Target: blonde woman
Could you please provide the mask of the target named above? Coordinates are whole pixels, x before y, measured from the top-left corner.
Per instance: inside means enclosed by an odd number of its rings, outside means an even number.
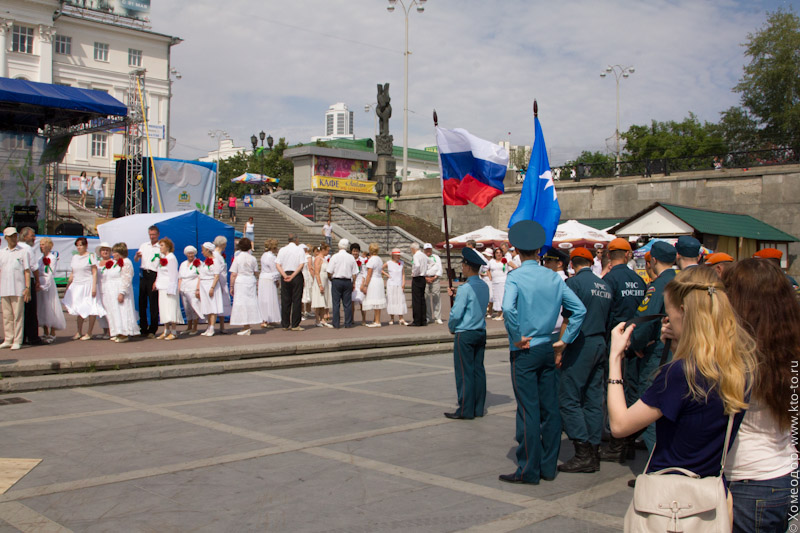
[[[199,269],[203,263],[197,257],[197,249],[193,246],[189,245],[184,248],[185,261],[181,263],[178,272],[178,291],[180,295],[186,317],[187,327],[186,332],[190,337],[198,334],[198,325],[199,321],[202,317],[200,310],[200,302],[195,292],[199,275]]]
[[[365,312],[371,309],[374,313],[373,322],[365,325],[368,327],[381,327],[381,310],[386,308],[387,304],[383,280],[380,274],[383,266],[383,262],[379,256],[379,247],[377,243],[370,243],[369,248],[369,258],[362,267],[366,273],[365,278],[358,289],[365,295],[362,304],[362,308]]]
[[[39,260],[39,276],[40,290],[36,293],[37,301],[37,312],[38,324],[43,328],[43,341],[48,344],[52,343],[55,338],[55,331],[66,329],[66,324],[54,279],[59,258],[57,253],[52,251],[53,242],[49,237],[44,237],[39,240],[42,256]]]
[[[263,321],[261,327],[269,327],[269,324],[276,323],[280,323],[281,318],[280,313],[280,300],[278,292],[280,277],[275,262],[278,249],[279,248],[277,239],[269,239],[264,242],[265,251],[261,257],[261,272],[258,281],[258,299]]]
[[[394,248],[391,252],[391,258],[382,267],[381,272],[383,276],[387,278],[386,286],[387,302],[387,312],[389,315],[389,325],[393,325],[396,316],[400,325],[407,325],[404,316],[407,312],[407,305],[404,291],[405,281],[405,275],[403,262],[400,258],[401,252],[399,248]]]
[[[171,239],[164,237],[159,242],[160,254],[158,271],[154,287],[158,291],[159,299],[159,318],[164,327],[164,331],[157,338],[169,341],[177,339],[176,324],[184,324],[180,307],[180,299],[178,289],[178,262],[174,253],[174,245]]]
[[[128,249],[126,243],[115,243],[112,248],[112,266],[104,265],[105,271],[103,292],[104,296],[104,306],[106,310],[109,324],[111,338],[118,343],[128,342],[130,336],[140,335],[140,329],[137,321],[138,317],[134,304],[132,283],[134,271],[132,262],[128,258]]]
[[[325,243],[313,249],[314,254],[312,266],[312,299],[311,306],[315,313],[317,327],[334,327],[325,318],[326,312],[330,307],[329,303],[330,283],[329,279],[325,270],[327,265],[326,257],[329,247]]]
[[[228,282],[228,267],[227,258],[225,253],[225,249],[227,245],[227,238],[223,236],[217,236],[212,243],[215,244],[214,259],[221,268],[219,284],[222,291],[223,312],[219,315],[220,321],[220,334],[225,334],[225,318],[230,316],[232,305]],[[235,213],[234,215],[234,223],[235,221]]]
[[[702,266],[682,271],[664,289],[666,316],[662,328],[662,338],[673,340],[673,361],[660,368],[652,384],[637,402],[627,408],[622,383],[622,360],[633,328],[621,323],[612,330],[607,399],[610,427],[613,437],[625,437],[656,423],[656,442],[649,464],[648,473],[671,467],[683,467],[702,477],[718,476],[729,415],[734,415],[731,442],[734,439],[748,404],[746,400],[756,370],[755,341],[740,325],[720,280],[712,269]]]

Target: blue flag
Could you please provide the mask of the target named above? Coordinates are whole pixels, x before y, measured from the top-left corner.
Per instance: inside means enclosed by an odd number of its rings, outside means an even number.
[[[521,220],[533,220],[541,224],[547,237],[545,247],[552,246],[552,240],[560,220],[561,212],[555,189],[540,123],[538,117],[535,117],[535,138],[530,159],[517,208],[510,218],[508,227]]]

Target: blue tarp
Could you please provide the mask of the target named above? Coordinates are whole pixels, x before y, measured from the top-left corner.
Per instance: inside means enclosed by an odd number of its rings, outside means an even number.
[[[128,111],[126,106],[121,102],[107,93],[100,91],[27,81],[0,77],[0,102],[5,103],[27,104],[37,106],[90,113],[105,116],[127,116]]]

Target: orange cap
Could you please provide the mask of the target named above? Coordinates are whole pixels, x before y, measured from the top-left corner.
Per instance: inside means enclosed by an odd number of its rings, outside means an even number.
[[[577,247],[571,251],[570,255],[570,259],[578,257],[592,261],[595,259],[588,249],[584,247]]]
[[[615,238],[609,243],[608,248],[609,251],[620,250],[631,251],[632,249],[630,243],[626,239],[622,238]]]
[[[648,252],[646,252],[644,257],[646,262],[648,262],[648,264],[651,260],[651,254],[648,250]]]
[[[734,261],[733,257],[725,253],[718,252],[708,255],[705,261],[705,264],[710,265],[714,265],[723,262],[732,262]]]
[[[783,254],[780,250],[773,248],[765,248],[758,251],[753,255],[754,258],[777,259],[781,259]]]

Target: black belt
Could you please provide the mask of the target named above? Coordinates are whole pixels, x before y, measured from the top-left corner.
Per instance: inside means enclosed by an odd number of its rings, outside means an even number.
[[[148,276],[157,276],[157,272],[156,271],[146,270],[140,270],[143,276],[147,277]]]
[[[332,279],[337,280],[341,280],[352,281],[351,278],[344,278],[336,277]]]
[[[287,275],[290,275],[294,273],[294,271],[285,271],[286,276]]]

